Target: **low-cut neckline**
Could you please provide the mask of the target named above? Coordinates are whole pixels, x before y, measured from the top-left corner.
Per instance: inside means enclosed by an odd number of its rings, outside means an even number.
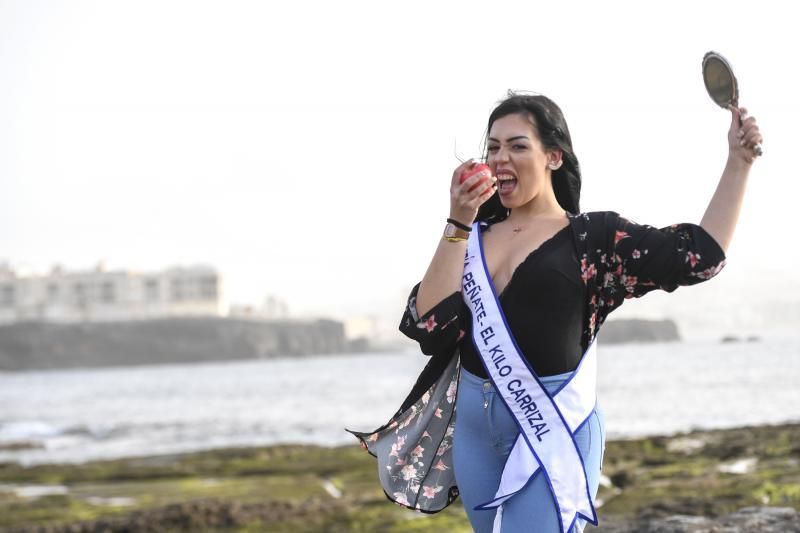
[[[514,269],[508,281],[501,292],[497,293],[497,298],[500,299],[505,295],[509,287],[517,276],[517,274],[524,265],[537,256],[540,251],[547,245],[555,240],[559,236],[571,227],[571,222],[567,222],[569,223],[561,228],[551,236],[545,240],[537,247],[530,252]],[[495,291],[497,291],[494,280],[492,278],[492,283],[495,287]]]

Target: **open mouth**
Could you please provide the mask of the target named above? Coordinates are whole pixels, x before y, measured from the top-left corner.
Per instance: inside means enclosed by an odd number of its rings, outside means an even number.
[[[517,184],[517,178],[509,174],[498,174],[497,176],[498,192],[502,195],[506,195],[511,193],[515,188]]]

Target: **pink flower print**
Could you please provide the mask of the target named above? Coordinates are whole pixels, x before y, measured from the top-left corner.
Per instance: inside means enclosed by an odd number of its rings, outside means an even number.
[[[408,481],[413,479],[417,474],[416,468],[412,465],[405,465],[401,470],[401,474],[404,480]]]
[[[426,405],[430,399],[430,392],[426,392],[422,397],[421,400],[423,405]]]
[[[641,253],[638,249],[634,249],[631,254],[633,259],[638,259],[641,257]]]
[[[436,416],[438,418],[442,418],[442,410],[439,408],[438,407],[435,411],[434,416]]]
[[[614,283],[614,274],[611,272],[606,272],[604,276],[603,283],[603,287],[606,288],[613,285]]]
[[[439,461],[431,468],[436,469],[442,471],[448,470],[449,468],[444,462],[443,460],[439,459]]]
[[[443,488],[443,486],[438,486],[434,487],[428,486],[423,486],[423,497],[428,498],[434,498],[438,492],[440,492]]]
[[[687,255],[685,262],[689,262],[691,267],[694,268],[701,258],[701,256],[690,251],[689,252],[688,250]]]
[[[438,325],[435,320],[435,315],[432,314],[425,322],[424,324],[417,324],[417,327],[421,328],[425,328],[428,333],[431,333],[435,328]]]
[[[412,405],[412,411],[402,422],[400,426],[401,429],[406,427],[410,425],[417,413],[416,412],[416,407]]]
[[[393,495],[395,499],[395,502],[402,505],[409,506],[410,504],[405,493],[401,492],[394,492]]]
[[[581,276],[585,284],[587,284],[589,279],[593,278],[597,272],[594,264],[589,264],[587,259],[585,257],[581,262]]]
[[[454,380],[450,382],[446,395],[446,399],[448,403],[453,403],[456,397],[457,386],[457,382]]]
[[[719,265],[712,267],[708,268],[701,272],[691,272],[690,275],[705,280],[707,280],[713,277],[721,271],[726,264],[726,260],[723,260]]]
[[[402,466],[407,464],[407,462],[406,458],[399,458],[399,456],[395,463],[396,466]]]
[[[417,458],[421,457],[424,453],[424,449],[423,447],[418,445],[415,448],[411,453],[412,458]]]
[[[615,234],[614,245],[616,248],[617,243],[621,240],[630,236],[627,232],[617,230]]]
[[[441,444],[437,450],[436,455],[440,457],[444,455],[450,447],[450,444],[445,441],[441,443]]]
[[[422,436],[420,440],[422,440],[427,437],[428,438],[432,439],[432,438],[428,431],[424,431]]]

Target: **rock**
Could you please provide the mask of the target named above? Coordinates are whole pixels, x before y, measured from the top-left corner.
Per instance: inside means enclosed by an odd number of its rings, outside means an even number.
[[[758,531],[766,533],[777,532],[800,532],[800,513],[793,508],[773,507],[747,507],[723,518],[722,523],[726,528],[735,528],[723,531]]]
[[[606,321],[598,333],[598,339],[604,343],[654,342],[675,342],[681,340],[676,323],[671,320],[618,319]]]
[[[680,437],[678,438],[674,438],[667,443],[666,448],[668,452],[685,454],[686,455],[691,455],[702,450],[706,445],[706,440],[698,438]]]
[[[726,463],[722,463],[716,467],[719,472],[731,474],[745,474],[754,471],[758,461],[758,459],[754,457],[744,458]]]
[[[613,486],[623,489],[627,486],[631,484],[632,480],[632,476],[630,472],[626,470],[622,470],[613,474],[609,478]]]
[[[735,512],[718,518],[684,515],[673,515],[661,518],[640,518],[630,523],[626,523],[618,518],[614,518],[607,522],[602,521],[597,531],[604,533],[736,533],[800,533],[800,513],[793,508],[771,507],[746,507]]]

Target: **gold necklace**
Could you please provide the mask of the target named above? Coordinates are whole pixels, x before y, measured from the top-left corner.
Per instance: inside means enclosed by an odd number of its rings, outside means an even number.
[[[528,228],[525,226],[517,226],[512,228],[512,233],[515,235],[519,234],[519,233]]]

